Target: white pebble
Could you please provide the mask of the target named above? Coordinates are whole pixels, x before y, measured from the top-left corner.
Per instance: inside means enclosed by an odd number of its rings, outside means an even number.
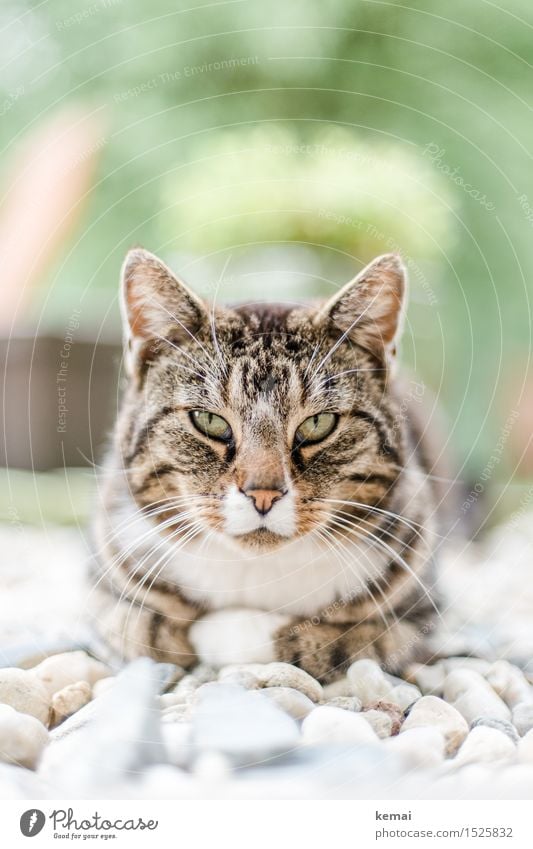
[[[176,695],[185,697],[188,700],[202,683],[192,674],[188,674],[179,681],[179,682],[171,692]]]
[[[418,687],[410,684],[402,684],[393,688],[387,698],[388,701],[399,706],[403,710],[405,710],[421,698],[422,694]]]
[[[512,721],[517,730],[519,735],[522,737],[528,733],[533,727],[533,704],[528,702],[526,703],[519,703],[513,708],[512,717]]]
[[[353,696],[353,687],[350,681],[346,676],[324,686],[323,695],[325,702],[338,697],[348,697]]]
[[[370,724],[364,719],[362,714],[327,706],[318,706],[306,717],[302,725],[302,737],[304,742],[309,744],[322,743],[367,744],[377,743],[378,737]]]
[[[17,764],[35,770],[43,750],[47,744],[49,739],[48,731],[38,719],[25,713],[20,713],[7,704],[0,704],[0,760],[9,763]]]
[[[408,680],[415,683],[424,695],[430,694],[440,696],[442,695],[446,673],[444,667],[441,663],[439,663],[429,666],[422,664],[411,664],[408,669]]]
[[[491,717],[496,719],[511,720],[511,711],[504,702],[496,693],[488,682],[479,673],[458,669],[453,671],[447,676],[444,687],[444,696],[466,719],[470,723],[480,716]]]
[[[93,698],[96,698],[100,696],[111,689],[114,685],[116,680],[116,676],[111,676],[109,677],[103,678],[96,681],[92,688]]]
[[[444,759],[446,750],[446,742],[444,734],[438,727],[413,727],[404,731],[398,735],[389,739],[386,744],[390,750],[401,755],[408,767],[423,768],[439,765]]]
[[[368,659],[362,659],[352,663],[347,672],[347,675],[352,685],[352,693],[360,699],[364,706],[380,699],[387,698],[393,688],[390,683],[386,678],[382,670],[375,661]]]
[[[81,681],[86,681],[92,686],[99,680],[111,675],[111,671],[107,666],[91,657],[82,650],[78,651],[62,653],[48,657],[31,670],[41,681],[47,690],[50,696],[69,685]]]
[[[38,677],[31,671],[14,668],[0,669],[0,702],[9,705],[17,711],[33,716],[45,725],[48,723],[50,708],[50,698],[46,689]]]
[[[533,689],[519,668],[504,660],[499,660],[490,667],[486,675],[486,679],[500,697],[512,708],[518,704],[528,702],[533,705]]]
[[[192,734],[192,724],[187,722],[178,722],[168,723],[166,722],[161,725],[162,736],[170,763],[185,769],[189,764],[191,760],[193,751]]]
[[[225,668],[220,678],[225,684],[230,682],[228,676],[234,676],[230,683],[242,685],[248,690],[252,687],[247,686],[248,676],[252,676],[255,680],[255,687],[286,687],[296,689],[303,693],[314,702],[320,702],[323,697],[323,689],[321,684],[304,670],[284,662],[273,662],[265,664],[246,664],[232,665]],[[240,680],[236,677],[237,672]]]
[[[220,682],[227,684],[234,684],[248,690],[258,689],[260,687],[258,677],[252,671],[236,666],[228,666],[221,669],[218,678]]]
[[[158,697],[159,703],[162,710],[179,705],[186,705],[191,701],[191,697],[184,693],[169,692],[171,693],[162,694]]]
[[[472,729],[460,748],[453,762],[454,765],[461,766],[468,763],[488,763],[492,764],[500,760],[512,759],[517,751],[515,745],[511,740],[508,735],[497,729],[486,726],[480,725]]]
[[[162,723],[182,723],[190,720],[192,713],[191,705],[183,703],[184,704],[175,704],[162,710]]]
[[[391,736],[392,728],[392,719],[390,715],[382,711],[371,709],[360,714],[370,725],[381,740]]]
[[[208,751],[200,754],[196,760],[194,766],[194,774],[198,779],[209,782],[217,782],[227,780],[230,776],[232,771],[232,767],[230,759],[220,751]]]
[[[314,702],[319,702],[323,697],[323,689],[321,684],[314,678],[305,671],[290,664],[279,662],[275,662],[261,665],[257,674],[261,687],[288,687],[296,689],[301,692]]]
[[[530,729],[520,740],[518,744],[518,757],[520,761],[527,762],[533,762],[533,729]]]
[[[444,659],[441,664],[446,674],[457,669],[463,669],[477,672],[478,674],[485,675],[491,667],[491,662],[482,658],[467,656],[463,657],[452,657]]]
[[[354,696],[336,696],[338,697],[331,698],[326,701],[327,705],[357,712],[362,711],[362,704],[361,700]]]
[[[270,687],[255,691],[254,694],[261,698],[267,698],[292,717],[297,720],[303,720],[315,707],[314,703],[303,693],[293,688],[285,687]]]
[[[435,727],[443,733],[446,743],[446,752],[450,754],[456,751],[468,734],[468,726],[464,718],[455,708],[438,697],[429,695],[423,697],[416,702],[403,724],[400,733],[404,733],[411,729],[422,727]]]
[[[90,685],[85,681],[81,681],[68,685],[52,696],[52,708],[51,725],[55,726],[68,717],[72,715],[86,705],[92,699],[92,693]]]

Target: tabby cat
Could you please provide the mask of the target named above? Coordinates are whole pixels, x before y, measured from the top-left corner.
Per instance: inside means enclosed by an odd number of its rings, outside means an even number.
[[[325,683],[340,675],[355,658],[371,657],[396,673],[413,657],[435,614],[433,561],[436,548],[439,501],[421,432],[409,411],[394,371],[395,349],[405,298],[405,271],[396,255],[380,256],[325,303],[306,305],[257,303],[232,306],[208,305],[182,283],[160,259],[144,250],[134,248],[124,261],[122,283],[127,379],[112,446],[100,484],[100,502],[95,524],[94,582],[91,593],[94,624],[107,645],[122,659],[145,654],[189,668],[199,661],[215,665],[281,660],[299,666]]]

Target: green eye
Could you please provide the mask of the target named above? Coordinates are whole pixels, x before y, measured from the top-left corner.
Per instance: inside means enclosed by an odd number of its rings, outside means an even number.
[[[296,431],[295,438],[295,443],[299,446],[317,443],[321,441],[331,434],[337,424],[338,416],[332,413],[321,413],[310,417],[302,422]]]
[[[195,427],[203,434],[211,438],[228,442],[232,437],[232,431],[230,426],[226,420],[220,416],[205,410],[193,410],[190,414],[191,419]]]

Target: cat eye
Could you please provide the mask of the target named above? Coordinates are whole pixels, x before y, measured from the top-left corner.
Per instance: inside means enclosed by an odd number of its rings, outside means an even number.
[[[227,442],[232,438],[232,431],[230,426],[226,420],[220,416],[205,410],[193,410],[190,414],[191,420],[196,428],[207,437]]]
[[[310,417],[302,422],[296,431],[295,436],[295,442],[298,447],[320,442],[332,433],[338,421],[338,415],[331,413],[321,413]]]

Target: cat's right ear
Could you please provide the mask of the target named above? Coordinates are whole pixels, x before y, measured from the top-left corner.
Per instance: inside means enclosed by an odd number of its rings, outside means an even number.
[[[122,268],[121,295],[121,309],[123,321],[127,359],[130,365],[140,350],[146,347],[146,343],[171,337],[174,345],[193,340],[196,334],[209,319],[206,306],[158,257],[141,248],[129,250]]]

